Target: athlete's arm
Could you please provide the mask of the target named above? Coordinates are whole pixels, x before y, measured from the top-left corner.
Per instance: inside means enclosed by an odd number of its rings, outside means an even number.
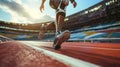
[[[74,7],[74,9],[77,5],[77,4],[75,0],[70,0]]]
[[[44,4],[46,0],[42,0],[42,2],[40,8],[41,13],[44,9]]]

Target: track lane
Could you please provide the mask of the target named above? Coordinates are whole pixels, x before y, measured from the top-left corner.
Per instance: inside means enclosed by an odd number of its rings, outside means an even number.
[[[52,48],[52,41],[51,43],[49,42],[47,43],[45,44],[47,45],[37,46],[38,47],[43,48],[50,51],[62,54],[75,58],[88,62],[99,65],[105,67],[114,67],[112,66],[119,67],[120,65],[120,61],[119,63],[120,59],[120,53],[119,55],[120,49],[120,44],[118,43],[93,43],[85,42],[87,43],[79,42],[66,42],[62,44],[62,49],[58,50],[57,51]]]
[[[35,66],[37,67],[42,65],[39,58],[41,58],[43,57],[47,59],[51,60],[51,61],[48,65],[52,67],[56,67],[55,65],[59,66],[62,65],[62,67],[77,67],[74,65],[80,64],[78,63],[79,60],[85,62],[85,66],[87,61],[88,66],[90,64],[96,65],[91,67],[99,66],[106,67],[120,67],[120,49],[120,44],[110,43],[91,43],[75,42],[66,42],[62,44],[62,49],[58,50],[57,51],[52,48],[52,42],[47,42],[31,41],[21,41],[23,42],[27,42],[29,46],[30,45],[35,46],[33,47],[40,49],[38,48],[45,50],[50,51],[50,52],[64,55],[73,59],[77,59],[78,61],[73,61],[73,62],[70,61],[72,63],[76,63],[78,64],[73,65],[75,64],[70,65],[70,63],[64,63],[69,61],[59,61],[58,59],[49,57],[49,55],[45,55],[44,52],[38,52],[38,50],[34,50],[34,49],[29,47],[19,42],[14,41],[10,42],[2,43],[0,45],[0,67],[2,66],[7,67],[20,67],[21,63],[23,66],[24,67],[28,66],[31,67]],[[59,56],[56,58],[60,58]],[[42,57],[39,56],[41,55]],[[33,57],[35,58],[30,58]],[[38,57],[38,60],[35,59],[37,59]],[[47,63],[42,63],[45,64]],[[83,65],[78,65],[81,66]],[[53,66],[53,62],[54,64]],[[3,49],[4,48],[6,49]]]
[[[35,43],[31,42],[23,41],[25,42],[21,42],[28,46],[30,46],[30,47],[35,49],[45,54],[46,55],[47,55],[61,62],[70,66],[71,67],[101,67],[99,65],[93,64],[86,61],[82,60],[79,59],[79,60],[75,58],[70,57],[62,54],[57,51],[58,52],[54,51],[56,50],[52,51],[44,49],[43,48],[42,44],[43,44],[43,42],[41,43],[37,43],[33,42]],[[52,43],[48,42],[45,44],[44,42],[44,48],[47,47],[51,47],[52,45]],[[34,46],[33,44],[38,44]],[[47,46],[46,47],[46,45],[47,45]],[[36,48],[36,46],[37,46],[37,47]],[[39,46],[39,47],[38,48],[38,46]],[[42,47],[42,48],[41,49],[41,47]]]
[[[57,60],[43,54],[44,53],[39,52],[34,49],[27,46],[19,42],[13,41],[9,42],[1,43],[0,46],[0,67],[71,67],[68,65],[66,65],[58,61]]]

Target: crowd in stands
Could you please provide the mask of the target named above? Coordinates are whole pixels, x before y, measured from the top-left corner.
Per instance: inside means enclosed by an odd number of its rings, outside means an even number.
[[[110,42],[114,42],[112,41],[117,42],[115,41],[119,42],[120,38],[120,21],[118,22],[111,22],[107,23],[109,22],[105,23],[101,23],[93,26],[91,25],[92,26],[83,27],[83,28],[71,31],[72,32],[71,36],[72,35],[70,39],[71,40],[88,40],[93,39],[91,40],[95,39],[104,40],[102,39],[110,40],[108,41],[113,40]]]
[[[99,3],[88,8],[84,10],[74,14],[67,17],[67,19],[69,20],[65,21],[64,25],[64,29],[71,29],[69,30],[73,29],[71,30],[78,28],[78,29],[84,26],[88,26],[92,24],[95,24],[108,21],[110,22],[111,21],[114,19],[117,21],[119,21],[119,16],[120,18],[119,12],[120,14],[120,10],[119,6],[120,8],[120,4],[119,0],[105,0],[107,1],[102,1]]]

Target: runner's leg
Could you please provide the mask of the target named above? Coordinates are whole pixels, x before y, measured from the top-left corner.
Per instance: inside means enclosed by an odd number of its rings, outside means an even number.
[[[57,10],[58,7],[60,2],[62,1],[60,0],[50,0],[49,5],[50,3],[51,8],[53,8],[53,9]]]
[[[67,14],[65,13],[65,7],[67,7],[64,5],[64,2],[62,0],[58,0],[61,1],[59,4],[55,3],[55,1],[57,1],[57,0],[54,0],[54,2],[53,2],[54,4],[51,4],[52,6],[51,6],[52,8],[56,8],[54,5],[56,4],[58,6],[56,10],[56,22],[55,22],[55,26],[56,26],[56,34],[57,35],[56,37],[53,44],[53,47],[56,50],[61,48],[61,45],[64,41],[66,38],[63,37],[67,35],[65,33],[62,34],[62,33],[60,33],[60,31],[62,30],[62,27],[63,27],[63,22],[64,22],[65,14]],[[59,33],[58,33],[59,32]]]
[[[62,31],[64,19],[66,15],[66,7],[68,4],[68,0],[61,0],[61,2],[60,2],[56,11],[56,19],[57,27],[57,31]]]
[[[62,29],[65,16],[66,12],[65,13],[65,8],[69,3],[69,1],[67,0],[50,0],[50,6],[54,9],[56,10],[56,23],[55,24],[56,28],[56,32],[59,31],[63,30]],[[64,12],[60,12],[61,8]],[[60,10],[59,11],[59,9],[60,9]],[[60,15],[62,16],[59,16]]]
[[[65,17],[65,13],[64,13],[60,12],[62,13],[57,13],[56,18],[56,27],[57,31],[62,31],[64,19]]]

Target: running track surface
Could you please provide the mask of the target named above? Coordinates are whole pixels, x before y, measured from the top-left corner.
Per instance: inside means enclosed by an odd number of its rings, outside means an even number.
[[[51,56],[45,54],[41,51],[39,51],[29,46],[34,46],[38,48],[39,48],[56,53],[70,57],[72,57],[74,59],[80,60],[86,62],[100,66],[105,67],[120,67],[120,44],[112,43],[91,43],[85,42],[87,43],[79,42],[66,42],[62,44],[62,48],[59,50],[54,50],[52,47],[52,42],[45,42],[29,41],[12,41],[8,42],[2,43],[0,45],[0,67],[74,67],[72,66],[66,62],[66,63],[60,61],[55,59],[56,58],[50,57]],[[78,66],[80,65],[78,64],[77,64]],[[25,45],[26,44],[28,45]]]

